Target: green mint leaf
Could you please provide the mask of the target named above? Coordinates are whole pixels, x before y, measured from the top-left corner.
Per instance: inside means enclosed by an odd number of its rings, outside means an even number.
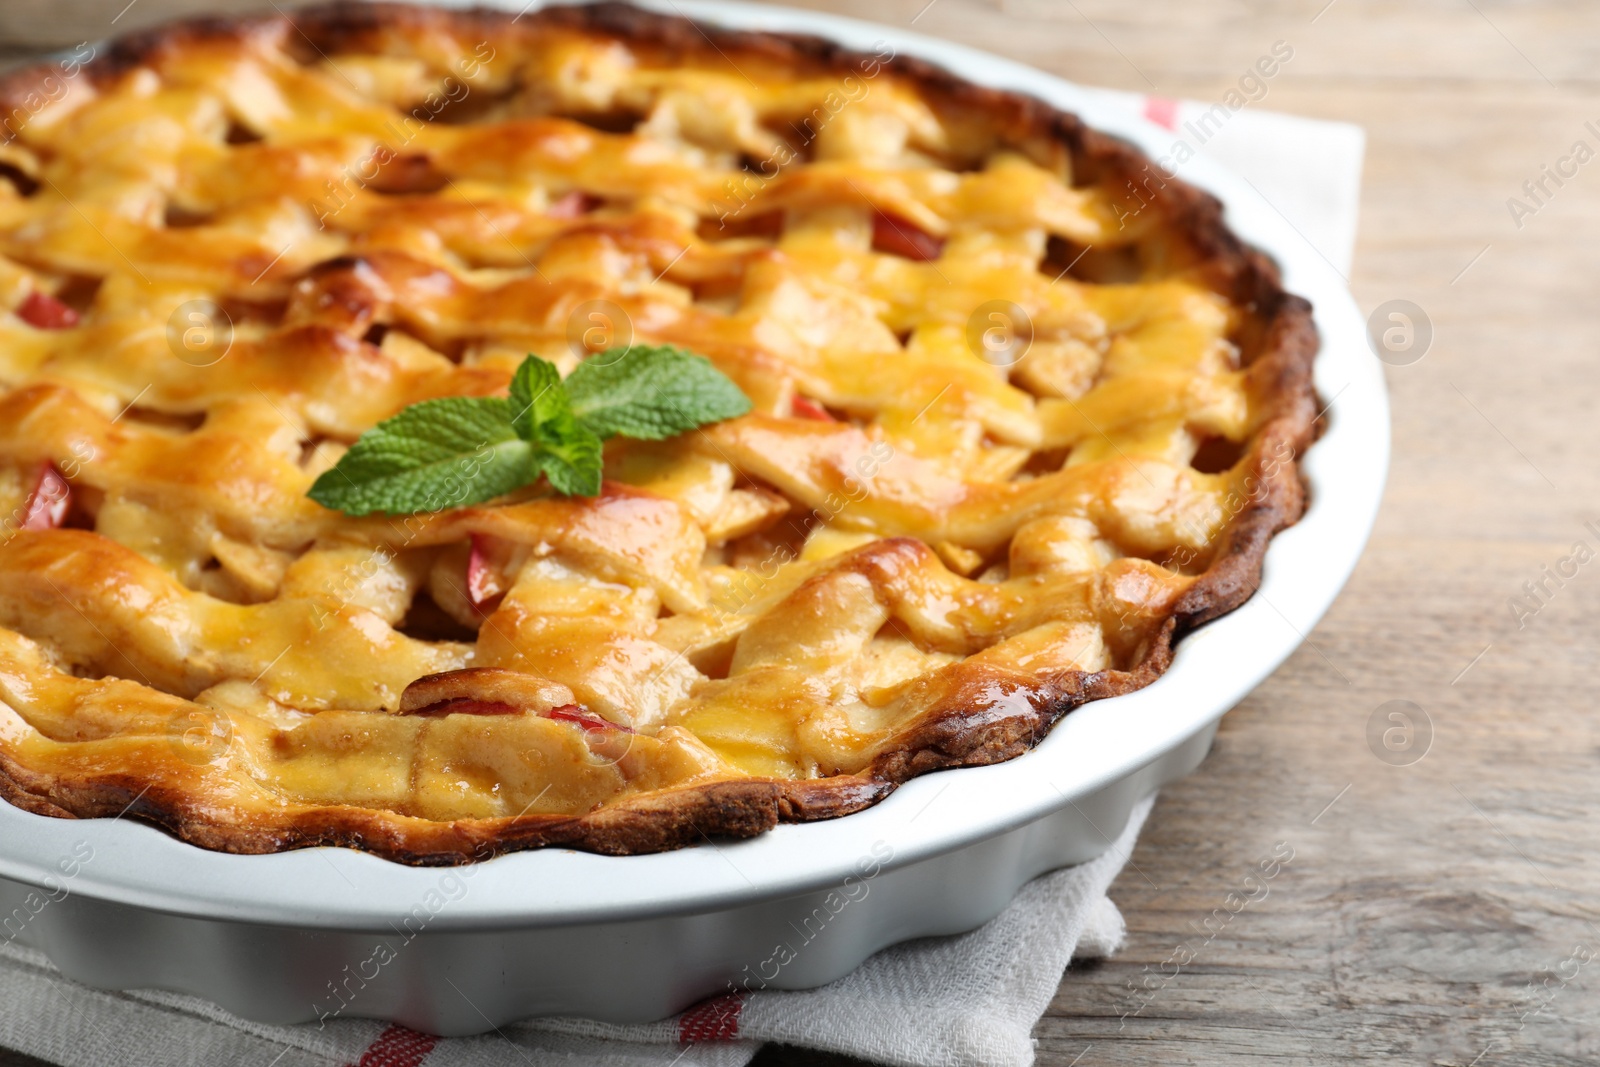
[[[484,501],[519,488],[536,477],[535,447],[519,438],[512,425],[510,404],[505,399],[454,397],[419,402],[365,432],[335,466],[317,479],[307,495],[323,506],[357,517],[377,512],[394,515],[441,510]]]
[[[662,440],[709,423],[746,414],[753,406],[747,396],[706,358],[672,346],[632,346],[598,353],[579,364],[564,382],[572,413],[583,426],[602,438],[619,434],[643,440]]]
[[[603,443],[600,437],[579,423],[574,415],[558,369],[554,364],[530,354],[516,371],[509,392],[513,426],[520,437],[536,448],[534,464],[537,471],[542,471],[556,491],[566,495],[596,495],[601,488]]]
[[[571,415],[570,403],[556,365],[530,353],[517,369],[509,389],[509,396],[513,427],[518,436],[531,443],[541,443],[540,427]],[[559,427],[553,434],[560,436]]]
[[[603,442],[598,436],[573,420],[569,414],[567,418],[569,426],[565,436],[559,441],[544,442],[534,461],[543,472],[555,490],[566,495],[596,496],[601,490],[603,465]]]

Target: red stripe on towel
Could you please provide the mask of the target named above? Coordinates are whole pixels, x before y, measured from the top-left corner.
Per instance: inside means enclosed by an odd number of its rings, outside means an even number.
[[[679,1042],[685,1044],[704,1041],[729,1041],[739,1038],[739,1019],[744,1001],[743,993],[730,993],[708,999],[685,1011],[679,1018],[678,1035]]]
[[[1147,97],[1144,106],[1144,117],[1172,131],[1177,129],[1178,104],[1176,100],[1159,97]]]
[[[388,1027],[365,1050],[355,1067],[419,1067],[437,1045],[439,1039],[431,1035],[420,1033],[403,1026],[396,1024]]]

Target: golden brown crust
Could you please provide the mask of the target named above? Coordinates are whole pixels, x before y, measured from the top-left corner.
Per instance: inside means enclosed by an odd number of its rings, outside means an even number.
[[[880,750],[865,771],[801,781],[750,779],[663,790],[621,800],[580,816],[539,815],[442,823],[345,805],[303,809],[280,831],[211,819],[202,800],[116,774],[74,780],[40,774],[0,751],[0,796],[24,810],[59,817],[129,816],[152,822],[201,847],[251,854],[324,844],[354,847],[411,865],[460,863],[526,847],[557,846],[616,854],[645,853],[681,847],[711,838],[753,836],[782,823],[832,818],[873,805],[906,780],[931,771],[1005,761],[1031,749],[1061,717],[1082,703],[1136,690],[1162,674],[1183,634],[1243,604],[1259,584],[1264,553],[1273,535],[1301,517],[1305,496],[1294,460],[1313,440],[1315,405],[1310,372],[1318,343],[1308,303],[1283,291],[1273,263],[1229,232],[1216,199],[1173,178],[1150,185],[1157,214],[1178,230],[1219,291],[1250,312],[1255,328],[1242,342],[1249,383],[1268,411],[1245,451],[1249,491],[1234,510],[1208,567],[1192,583],[1128,670],[1067,671],[1037,676],[969,660],[948,677],[932,709]],[[101,85],[158,56],[208,41],[262,35],[321,52],[380,46],[384,35],[437,28],[487,37],[556,26],[602,33],[638,46],[697,53],[711,47],[736,61],[770,59],[854,71],[870,58],[818,38],[724,31],[618,4],[546,9],[520,17],[488,10],[450,12],[399,5],[348,3],[265,17],[187,21],[122,39],[85,69]],[[1023,95],[979,87],[918,59],[896,57],[887,64],[945,108],[983,115],[1014,139],[1043,138],[1066,144],[1081,179],[1149,174],[1149,161],[1131,145],[1087,128],[1076,118]],[[20,108],[55,68],[39,66],[0,78],[0,110]]]

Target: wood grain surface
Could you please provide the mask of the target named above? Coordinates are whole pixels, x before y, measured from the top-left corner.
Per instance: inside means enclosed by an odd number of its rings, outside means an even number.
[[[1258,107],[1362,123],[1370,134],[1362,221],[1351,287],[1365,312],[1397,298],[1415,302],[1432,328],[1432,345],[1418,362],[1386,368],[1394,404],[1394,459],[1385,505],[1369,550],[1344,595],[1291,661],[1225,719],[1214,750],[1200,771],[1165,791],[1112,895],[1127,917],[1131,937],[1115,960],[1070,969],[1037,1033],[1041,1066],[1397,1062],[1428,1065],[1570,1065],[1600,1063],[1600,818],[1600,718],[1593,710],[1600,597],[1600,509],[1600,315],[1600,161],[1531,198],[1523,189],[1583,141],[1600,150],[1600,62],[1600,7],[1589,0],[1157,0],[1136,6],[1113,0],[896,0],[874,6],[871,18],[993,50],[1082,82],[1216,100],[1273,41],[1289,41],[1296,53]],[[12,51],[97,36],[179,10],[228,4],[112,0],[5,0],[0,35]],[[1409,750],[1380,758],[1394,700],[1421,708]],[[852,1061],[769,1047],[762,1067]],[[859,5],[830,0],[803,6],[864,14]],[[1273,857],[1289,857],[1268,883],[1258,873]]]

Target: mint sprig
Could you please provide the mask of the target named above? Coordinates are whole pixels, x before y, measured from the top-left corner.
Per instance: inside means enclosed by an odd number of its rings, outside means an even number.
[[[492,499],[545,477],[553,490],[564,495],[596,495],[601,488],[603,439],[618,435],[656,441],[748,412],[752,405],[743,392],[704,357],[670,346],[632,346],[600,353],[581,363],[564,381],[554,364],[530,354],[513,377],[508,398],[449,397],[416,403],[364,433],[334,467],[317,478],[307,495],[322,506],[357,517],[377,512],[393,515],[442,510]]]

